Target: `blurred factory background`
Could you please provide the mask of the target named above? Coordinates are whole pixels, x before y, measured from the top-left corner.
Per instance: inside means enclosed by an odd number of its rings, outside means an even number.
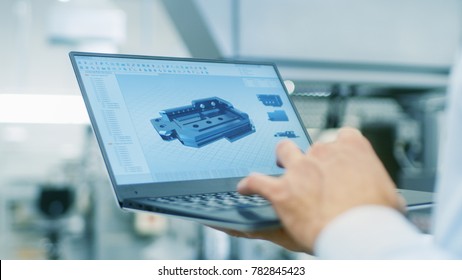
[[[169,56],[259,60],[276,62],[307,128],[314,139],[328,136],[330,132],[343,125],[357,126],[368,137],[399,188],[426,191],[432,191],[437,170],[438,151],[444,139],[445,94],[449,71],[462,36],[462,2],[455,0],[322,0],[55,0],[1,0],[0,5],[0,121],[0,259],[301,259],[309,256],[290,252],[264,241],[236,239],[194,223],[154,215],[124,212],[117,208],[68,57],[70,50]]]

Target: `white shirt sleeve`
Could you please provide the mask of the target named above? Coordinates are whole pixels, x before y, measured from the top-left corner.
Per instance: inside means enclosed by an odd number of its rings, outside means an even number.
[[[315,245],[315,254],[322,259],[449,259],[454,257],[443,251],[434,243],[431,236],[422,234],[410,223],[406,219],[403,215],[394,209],[382,206],[370,205],[355,208],[344,213],[332,221],[320,234]]]
[[[459,59],[452,71],[451,81],[448,90],[447,115],[446,124],[445,139],[442,145],[442,152],[440,156],[440,165],[436,189],[436,205],[434,213],[433,228],[436,243],[447,251],[457,254],[462,259],[462,53],[459,53]]]
[[[462,56],[459,56],[452,73],[448,90],[447,117],[444,125],[446,129],[445,141],[442,145],[442,150],[436,190],[436,204],[434,208],[433,223],[434,227],[432,236],[422,234],[396,210],[390,208],[378,206],[363,206],[349,210],[335,219],[320,233],[315,245],[315,252],[320,258],[337,259],[442,259],[458,258],[462,260]]]

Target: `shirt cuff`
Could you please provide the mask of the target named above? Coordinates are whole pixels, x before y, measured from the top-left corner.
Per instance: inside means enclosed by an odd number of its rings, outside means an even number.
[[[390,259],[425,258],[429,256],[418,255],[418,247],[422,245],[423,239],[428,243],[428,238],[423,238],[423,235],[399,212],[392,208],[375,205],[368,205],[354,208],[342,214],[336,218],[323,229],[317,238],[314,249],[316,255],[323,259]]]

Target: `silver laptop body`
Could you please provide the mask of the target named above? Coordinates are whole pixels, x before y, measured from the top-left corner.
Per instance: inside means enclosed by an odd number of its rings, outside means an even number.
[[[235,193],[237,182],[252,171],[277,176],[283,173],[283,169],[277,166],[274,152],[276,144],[283,139],[292,139],[304,152],[309,148],[311,141],[290,99],[275,65],[270,63],[225,61],[94,53],[71,52],[70,57],[113,187],[119,206],[123,208],[156,212],[198,221],[209,225],[240,230],[255,230],[279,226],[279,220],[268,202],[257,196],[243,197]]]

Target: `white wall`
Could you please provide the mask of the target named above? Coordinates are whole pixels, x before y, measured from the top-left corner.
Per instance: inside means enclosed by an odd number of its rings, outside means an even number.
[[[457,0],[295,0],[240,0],[240,36],[239,55],[246,57],[260,57],[338,62],[371,63],[423,66],[449,66],[452,62],[453,56],[462,35],[462,2]],[[231,0],[197,0],[208,20],[212,31],[221,45],[232,45],[230,16],[222,11],[231,11]],[[225,54],[232,55],[234,50],[224,47]]]
[[[19,92],[34,93],[79,94],[74,75],[67,55],[70,50],[79,50],[79,45],[58,45],[50,43],[48,39],[49,17],[53,6],[60,5],[73,5],[83,1],[71,1],[67,3],[60,3],[56,0],[0,0],[0,38],[2,38],[0,46],[0,93],[14,93]],[[188,53],[165,12],[159,0],[113,0],[111,5],[122,10],[126,14],[127,28],[126,41],[118,46],[119,52],[132,53],[141,53],[155,55],[186,56]],[[103,0],[88,1],[96,6]],[[96,47],[93,51],[99,51]]]
[[[238,51],[232,49],[232,0],[197,0],[213,33],[225,55],[233,56],[235,51],[242,56],[330,61],[342,61],[435,66],[448,66],[452,61],[453,54],[462,32],[461,12],[462,1],[456,0],[387,0],[264,0],[240,0],[240,43]],[[67,55],[68,51],[75,50],[75,46],[50,44],[47,37],[49,13],[52,7],[59,4],[57,0],[1,0],[0,8],[0,92],[54,93],[79,94]],[[158,55],[187,56],[187,51],[159,0],[112,0],[113,6],[125,12],[127,20],[127,40],[118,47],[120,52]]]

